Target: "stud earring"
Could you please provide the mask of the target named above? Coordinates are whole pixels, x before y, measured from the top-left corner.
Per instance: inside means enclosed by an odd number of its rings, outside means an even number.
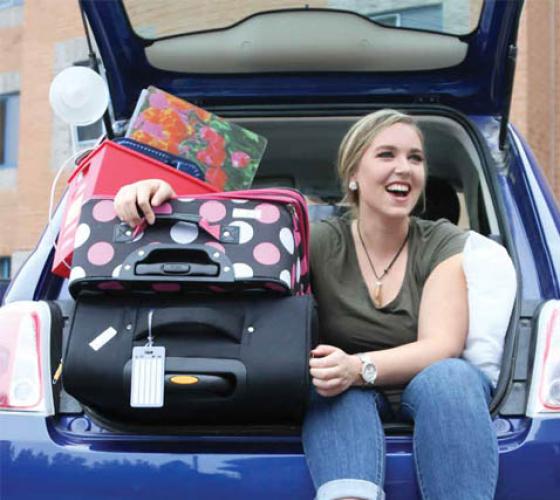
[[[351,192],[352,191],[357,191],[358,187],[357,181],[353,180],[351,181],[350,181],[348,186]]]

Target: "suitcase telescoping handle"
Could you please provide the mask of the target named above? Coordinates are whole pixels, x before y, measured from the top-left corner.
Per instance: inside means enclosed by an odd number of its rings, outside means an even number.
[[[128,255],[124,261],[119,278],[123,280],[138,282],[154,282],[155,277],[160,282],[200,282],[221,284],[234,282],[235,278],[233,266],[230,260],[224,253],[206,245],[192,244],[188,246],[175,243],[152,243],[138,249]]]
[[[136,265],[136,275],[161,276],[209,276],[209,277],[218,275],[219,267],[215,264],[205,264],[185,263],[170,262],[166,263],[142,264]]]

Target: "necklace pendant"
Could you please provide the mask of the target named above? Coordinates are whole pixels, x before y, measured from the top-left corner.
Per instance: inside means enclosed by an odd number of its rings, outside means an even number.
[[[382,282],[380,281],[376,281],[373,296],[374,305],[377,307],[381,307],[382,303]]]

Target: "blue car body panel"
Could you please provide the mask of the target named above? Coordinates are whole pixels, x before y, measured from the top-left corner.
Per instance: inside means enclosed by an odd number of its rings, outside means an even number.
[[[66,499],[133,498],[140,499],[193,498],[208,500],[259,498],[270,500],[309,499],[313,497],[312,483],[297,438],[279,439],[269,438],[269,451],[239,452],[240,439],[213,439],[213,451],[193,451],[193,447],[201,449],[208,448],[210,443],[202,438],[194,441],[172,436],[160,443],[141,438],[119,442],[74,438],[70,442],[58,435],[51,421],[40,417],[13,415],[0,415],[0,426],[3,438],[0,442],[0,498],[5,499],[21,498]],[[496,499],[547,500],[557,498],[560,490],[560,420],[522,420],[500,421],[500,477]],[[387,439],[386,493],[388,498],[398,500],[418,498],[414,467],[411,454],[412,437],[391,437]]]

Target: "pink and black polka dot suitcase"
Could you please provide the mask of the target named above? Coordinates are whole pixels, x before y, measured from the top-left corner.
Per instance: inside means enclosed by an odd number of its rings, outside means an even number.
[[[84,204],[76,233],[72,268],[69,279],[70,292],[76,297],[85,290],[110,293],[133,292],[183,293],[205,291],[212,293],[239,291],[269,292],[285,295],[301,295],[310,293],[308,262],[308,221],[305,201],[301,193],[286,189],[262,189],[257,190],[215,193],[173,199],[156,208],[156,222],[151,226],[144,224],[133,230],[117,218],[111,198],[92,199]]]

